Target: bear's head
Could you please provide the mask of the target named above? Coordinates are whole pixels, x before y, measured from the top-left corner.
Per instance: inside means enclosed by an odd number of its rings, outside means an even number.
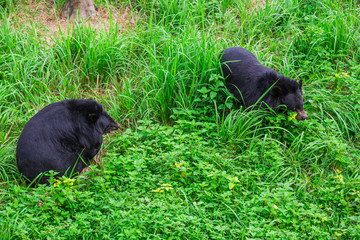
[[[88,112],[88,120],[93,123],[96,127],[96,129],[101,130],[102,134],[109,133],[118,129],[121,126],[116,121],[111,118],[107,112],[103,109],[102,105],[96,102],[91,99],[89,99],[91,102],[91,111]]]
[[[83,117],[87,120],[90,125],[96,127],[94,128],[102,134],[111,132],[116,130],[121,126],[117,122],[112,119],[107,112],[103,109],[102,105],[92,99],[79,99],[75,100],[68,100],[69,105],[68,108],[73,111],[79,111]]]
[[[107,133],[111,133],[111,132],[116,130],[121,126],[116,121],[115,122],[103,108],[101,114],[97,115],[98,118],[97,119],[96,123],[95,123],[98,129],[100,129],[103,133],[103,134]]]
[[[286,110],[289,110],[297,112],[296,119],[300,121],[304,120],[308,117],[303,107],[303,104],[304,100],[302,96],[302,79],[298,82],[295,81],[286,77],[281,76],[276,84],[271,90],[271,95],[274,97],[278,99],[279,105],[281,105],[286,106]]]

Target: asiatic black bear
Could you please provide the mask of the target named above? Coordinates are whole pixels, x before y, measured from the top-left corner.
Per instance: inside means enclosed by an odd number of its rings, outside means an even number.
[[[121,126],[113,120],[103,108],[102,105],[91,99],[72,99],[53,103],[48,105],[36,114],[26,123],[18,140],[16,152],[17,164],[20,171],[29,181],[33,181],[40,173],[44,173],[50,170],[60,172],[59,176],[79,173],[84,168],[89,165],[91,160],[98,152],[102,144],[102,135],[117,129]],[[40,176],[37,182],[42,183],[47,183],[47,176]]]
[[[282,75],[273,70],[261,64],[258,60],[251,52],[244,48],[238,47],[231,47],[222,52],[220,61],[222,64],[222,69],[226,82],[227,88],[244,106],[248,107],[257,103],[259,99],[270,107],[278,111],[282,111],[277,107],[282,106],[286,106],[286,110],[296,111],[297,113],[296,120],[305,120],[307,117],[306,113],[303,108],[302,85],[302,79],[298,82]]]

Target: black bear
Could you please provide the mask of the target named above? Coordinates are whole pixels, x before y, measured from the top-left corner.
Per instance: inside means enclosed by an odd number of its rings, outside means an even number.
[[[17,164],[20,171],[29,181],[33,181],[40,173],[44,173],[50,170],[60,172],[59,176],[72,173],[78,173],[84,168],[89,165],[91,160],[98,152],[102,144],[102,135],[117,129],[121,126],[112,119],[99,103],[91,99],[71,99],[53,103],[48,105],[36,114],[26,123],[18,140],[16,152]],[[47,176],[39,176],[38,183],[47,183]]]
[[[302,85],[302,79],[299,83],[274,71],[274,70],[262,65],[258,60],[251,52],[244,48],[238,47],[232,47],[224,50],[222,53],[220,61],[222,64],[222,69],[226,82],[227,88],[244,106],[248,107],[257,103],[259,99],[278,112],[281,111],[280,105],[286,106],[286,110],[296,111],[297,113],[296,120],[305,120],[307,116],[303,108]]]

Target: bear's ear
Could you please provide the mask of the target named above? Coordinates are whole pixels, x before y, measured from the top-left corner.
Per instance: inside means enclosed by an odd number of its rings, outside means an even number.
[[[303,88],[302,87],[303,82],[302,78],[299,82],[299,89]]]
[[[95,113],[91,113],[89,114],[88,115],[88,120],[93,123],[94,123],[98,120],[99,116],[99,115]]]
[[[280,98],[282,95],[282,90],[279,86],[275,86],[271,89],[271,93],[272,97],[276,98]]]

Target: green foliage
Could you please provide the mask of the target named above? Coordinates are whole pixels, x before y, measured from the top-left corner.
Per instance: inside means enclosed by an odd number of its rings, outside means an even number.
[[[0,11],[3,7],[3,9],[10,9],[14,7],[14,5],[15,1],[13,0],[0,0]]]
[[[80,69],[69,76],[75,79],[74,80],[83,84],[86,83],[94,83],[97,81],[106,82],[111,76],[119,74],[127,64],[126,59],[130,56],[126,53],[126,49],[122,41],[117,38],[118,29],[116,25],[111,25],[109,33],[98,32],[96,28],[92,28],[85,23],[72,22],[72,35],[62,35],[62,38],[56,39],[55,44],[52,49],[56,65],[54,68],[59,67],[56,70],[63,72],[63,74],[70,72],[74,69]],[[70,32],[70,24],[67,29],[67,32]]]
[[[359,235],[356,226],[360,222],[357,216],[360,190],[358,170],[348,176],[338,168],[330,169],[316,162],[304,164],[307,159],[290,155],[300,150],[305,156],[321,154],[314,151],[318,147],[300,146],[295,145],[286,148],[279,142],[267,137],[248,142],[241,154],[219,138],[215,123],[179,120],[172,126],[165,126],[149,121],[138,121],[138,127],[133,131],[129,129],[117,137],[108,148],[101,168],[92,167],[92,171],[84,174],[75,180],[64,177],[58,180],[51,179],[49,186],[43,185],[30,190],[18,185],[9,185],[6,190],[9,194],[3,195],[1,200],[8,206],[0,211],[4,217],[0,225],[7,226],[13,237],[43,238],[47,236],[54,238],[78,238],[92,233],[96,237],[120,238],[166,237],[181,238],[235,238],[240,235],[249,238],[300,238],[304,236],[314,238],[326,235],[332,237],[339,234],[352,238]]]
[[[188,0],[182,1],[154,1],[95,1],[96,6],[128,6],[138,19],[133,29],[122,30],[120,24],[112,23],[108,32],[91,27],[87,23],[75,22],[68,26],[68,33],[60,32],[58,36],[46,37],[36,29],[21,25],[12,13],[16,8],[16,1],[0,2],[0,216],[0,239],[289,239],[359,239],[360,173],[360,114],[359,9],[357,1],[314,0],[268,1],[254,5],[249,1]],[[90,98],[100,101],[105,108],[123,126],[123,132],[105,137],[98,164],[85,173],[73,179],[64,178],[54,179],[55,172],[51,173],[50,184],[30,188],[16,169],[15,151],[17,140],[25,123],[47,104],[67,98]],[[227,90],[220,69],[218,58],[221,51],[230,46],[243,46],[252,51],[262,63],[291,78],[304,80],[304,107],[309,117],[305,122],[296,122],[294,113],[275,114],[272,110],[244,109]],[[65,1],[54,1],[56,9],[61,9]]]

